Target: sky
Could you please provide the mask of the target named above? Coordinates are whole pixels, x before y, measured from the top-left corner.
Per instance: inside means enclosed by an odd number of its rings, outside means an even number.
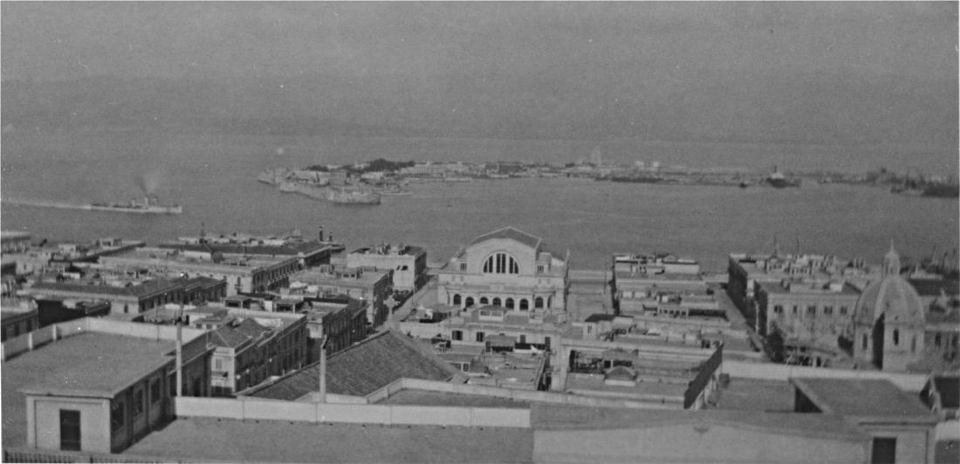
[[[956,78],[957,3],[953,2],[851,3],[592,3],[273,3],[198,3],[110,2],[100,3],[6,2],[2,3],[2,79],[60,80],[102,75],[130,77],[220,77],[258,75],[289,76],[333,70],[343,75],[388,74],[435,76],[457,71],[490,76],[561,68],[583,72],[608,72],[622,68],[668,81],[694,79],[707,70],[747,77],[773,73],[859,72],[936,79]]]
[[[0,77],[5,81],[48,82],[103,78],[162,79],[195,83],[155,98],[154,106],[171,106],[186,94],[199,110],[244,116],[337,119],[364,126],[392,127],[484,136],[554,137],[572,134],[585,137],[638,136],[653,139],[815,141],[860,143],[876,140],[933,144],[954,156],[957,145],[957,2],[899,2],[880,3],[784,2],[657,2],[413,3],[145,2],[65,3],[0,1]],[[137,101],[143,89],[117,87],[117,101]],[[7,119],[19,108],[43,107],[26,97],[11,101]]]

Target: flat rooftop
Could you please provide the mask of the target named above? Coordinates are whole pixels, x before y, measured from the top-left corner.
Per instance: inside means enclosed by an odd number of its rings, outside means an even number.
[[[830,294],[857,295],[861,294],[857,289],[848,282],[844,282],[840,290],[830,290],[821,286],[826,284],[823,282],[814,282],[796,281],[790,283],[790,288],[785,287],[778,282],[758,282],[761,287],[769,293],[778,294],[816,294],[821,295]]]
[[[207,418],[192,418],[177,420],[147,436],[126,451],[131,454],[164,457],[173,460],[209,460],[223,462],[376,463],[528,463],[533,461],[533,429],[486,427],[393,426],[362,424],[317,424],[280,421],[247,421]]]
[[[718,402],[717,409],[762,412],[792,412],[794,408],[794,402],[795,388],[788,381],[779,381],[731,377],[728,387],[718,390]]]
[[[839,416],[816,414],[788,413],[762,413],[738,411],[704,410],[677,410],[598,408],[562,405],[533,405],[531,409],[531,425],[538,430],[553,430],[576,429],[587,430],[610,429],[625,429],[674,426],[680,423],[696,422],[704,425],[717,424],[767,432],[840,440],[863,441],[869,437]]]
[[[937,420],[921,402],[919,398],[908,394],[899,389],[891,381],[876,379],[839,379],[817,378],[791,378],[790,382],[805,395],[823,412],[851,416],[912,418]]]
[[[437,406],[466,407],[502,408],[527,409],[531,406],[528,402],[490,396],[419,390],[406,389],[400,391],[377,403],[380,404]]]
[[[227,268],[259,267],[272,265],[293,258],[287,255],[279,255],[275,256],[262,254],[240,256],[233,254],[226,255],[223,261],[219,263],[187,255],[174,253],[178,250],[162,248],[145,247],[147,248],[137,248],[115,255],[101,258],[108,260],[122,259],[129,260],[143,260],[145,265],[151,265],[158,261],[175,262],[180,265],[191,266],[211,266]]]
[[[176,349],[173,341],[162,341],[93,332],[84,332],[40,347],[4,362],[2,369],[2,397],[3,419],[2,435],[4,446],[17,446],[26,444],[26,427],[25,396],[20,389],[57,394],[69,393],[104,397],[109,397],[156,369],[160,368],[172,358],[167,355]]]

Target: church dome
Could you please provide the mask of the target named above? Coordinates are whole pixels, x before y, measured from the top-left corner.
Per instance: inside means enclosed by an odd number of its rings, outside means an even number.
[[[857,301],[854,314],[858,324],[865,325],[873,325],[877,319],[884,315],[886,323],[896,322],[909,324],[916,323],[922,323],[924,319],[923,305],[917,292],[912,285],[899,275],[899,257],[892,248],[885,257],[883,270],[881,279],[868,285]]]

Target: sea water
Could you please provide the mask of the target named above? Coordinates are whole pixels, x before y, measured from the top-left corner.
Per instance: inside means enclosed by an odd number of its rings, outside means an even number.
[[[507,141],[472,139],[393,139],[334,137],[255,137],[114,130],[49,134],[21,130],[3,135],[1,198],[33,199],[79,203],[125,201],[141,197],[145,183],[163,202],[183,204],[183,215],[143,215],[50,209],[3,204],[0,219],[4,230],[24,230],[52,240],[86,241],[101,237],[141,239],[154,243],[187,235],[197,236],[203,224],[208,233],[280,234],[295,229],[313,236],[319,226],[350,249],[385,242],[400,242],[427,247],[430,262],[444,262],[479,234],[510,225],[541,237],[549,251],[570,257],[573,268],[609,267],[611,253],[664,251],[699,259],[707,270],[723,271],[729,252],[771,252],[776,238],[783,250],[866,258],[868,262],[879,262],[892,240],[904,256],[923,257],[958,247],[958,199],[938,199],[895,195],[883,188],[847,185],[807,184],[798,189],[749,188],[618,183],[562,178],[479,180],[467,183],[411,183],[412,196],[384,196],[380,206],[348,206],[331,204],[277,191],[274,187],[257,182],[256,175],[264,168],[346,163],[378,158],[491,161],[499,159],[562,162],[588,155],[598,144],[592,141]],[[758,166],[772,159],[757,152],[722,151],[706,156],[685,158],[689,166]],[[813,148],[792,158],[794,169],[829,168]]]

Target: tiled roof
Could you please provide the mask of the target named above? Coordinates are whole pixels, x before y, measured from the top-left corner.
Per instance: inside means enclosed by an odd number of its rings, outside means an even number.
[[[960,294],[960,281],[953,279],[908,279],[908,282],[916,289],[918,294],[922,296],[940,296],[942,291],[948,295],[955,295]]]
[[[227,326],[222,326],[211,333],[211,337],[210,341],[213,345],[231,348],[235,348],[246,342],[250,337],[238,332],[235,328]]]
[[[426,351],[404,335],[389,331],[385,331],[329,357],[327,363],[327,392],[334,394],[364,396],[401,378],[408,378],[439,381],[446,381],[459,375],[458,371],[434,354]],[[248,392],[248,396],[287,400],[296,400],[319,389],[319,363],[315,363],[297,372],[268,385]]]
[[[258,338],[262,334],[271,330],[270,328],[261,325],[251,318],[247,318],[236,326],[226,325],[219,328],[213,332],[214,336],[210,341],[216,345],[234,348],[249,340]]]
[[[480,236],[474,239],[470,244],[474,244],[493,239],[510,239],[521,243],[533,248],[537,248],[541,242],[540,238],[521,231],[511,226],[508,226]]]

